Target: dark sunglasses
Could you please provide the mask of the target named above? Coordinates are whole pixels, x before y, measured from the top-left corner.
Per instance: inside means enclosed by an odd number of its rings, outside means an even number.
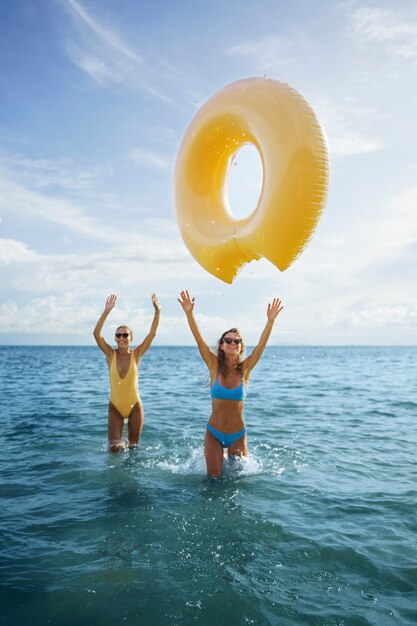
[[[130,333],[125,333],[127,332],[121,333],[121,332],[114,333],[116,338],[120,338],[122,337],[124,338],[128,338],[130,335]]]
[[[223,338],[221,341],[221,343],[225,342],[226,343],[229,345],[233,343],[234,343],[237,345],[241,344],[242,343],[242,339],[238,338],[233,338],[235,339],[229,338]]]

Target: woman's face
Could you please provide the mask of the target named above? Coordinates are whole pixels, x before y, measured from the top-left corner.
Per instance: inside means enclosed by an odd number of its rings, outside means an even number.
[[[131,336],[130,331],[127,327],[123,326],[120,327],[116,329],[115,338],[118,347],[124,347],[129,346],[131,340]]]
[[[239,354],[242,350],[242,340],[238,333],[232,332],[228,332],[223,338],[220,343],[219,349],[224,351],[225,354]]]

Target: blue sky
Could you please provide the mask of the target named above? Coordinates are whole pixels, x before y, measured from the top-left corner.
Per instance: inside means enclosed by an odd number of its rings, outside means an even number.
[[[414,0],[375,2],[247,0],[152,2],[132,0],[5,0],[0,7],[0,288],[1,344],[91,344],[93,327],[110,292],[118,294],[118,305],[107,322],[105,335],[111,340],[115,326],[125,321],[135,329],[137,338],[146,334],[152,317],[151,292],[157,291],[163,308],[158,345],[193,343],[176,297],[186,287],[196,298],[196,312],[205,337],[212,345],[224,329],[238,324],[249,344],[256,340],[264,325],[267,302],[277,295],[286,304],[270,343],[339,345],[416,344],[417,300],[415,293],[417,282],[417,7]],[[330,157],[330,185],[327,205],[312,241],[295,263],[283,273],[264,260],[248,264],[231,286],[206,273],[188,253],[178,232],[173,204],[173,174],[179,143],[198,108],[215,92],[232,81],[251,76],[266,76],[288,82],[312,104],[327,135]],[[230,203],[236,218],[249,213],[256,204],[262,176],[258,155],[250,147],[238,153],[229,186]]]

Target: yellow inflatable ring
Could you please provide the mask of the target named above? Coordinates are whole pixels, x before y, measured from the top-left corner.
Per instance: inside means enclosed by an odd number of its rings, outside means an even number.
[[[325,205],[328,185],[328,155],[325,137],[314,111],[297,91],[285,83],[265,78],[249,78],[232,83],[214,94],[197,113],[186,132],[180,147],[176,164],[174,184],[176,214],[179,228],[185,243],[193,256],[209,273],[230,284],[244,264],[262,257],[267,258],[283,272],[298,257],[311,237]],[[254,211],[244,219],[235,219],[227,205],[227,175],[233,156],[244,144],[252,143],[260,153],[263,169],[263,185],[258,204]]]

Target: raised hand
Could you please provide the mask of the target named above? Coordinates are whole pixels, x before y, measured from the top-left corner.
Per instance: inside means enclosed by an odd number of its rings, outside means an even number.
[[[115,304],[116,304],[117,296],[113,294],[111,294],[107,299],[106,301],[105,308],[106,311],[109,311],[114,308]]]
[[[274,321],[281,311],[282,311],[283,307],[281,300],[278,298],[274,298],[272,302],[268,304],[267,312],[267,316],[269,320]]]
[[[193,311],[195,298],[191,298],[187,289],[186,291],[181,291],[180,296],[181,299],[178,298],[178,301],[182,307],[184,312],[187,314]]]
[[[156,312],[161,310],[160,302],[159,304],[158,298],[156,293],[153,293],[151,296],[152,303]]]

